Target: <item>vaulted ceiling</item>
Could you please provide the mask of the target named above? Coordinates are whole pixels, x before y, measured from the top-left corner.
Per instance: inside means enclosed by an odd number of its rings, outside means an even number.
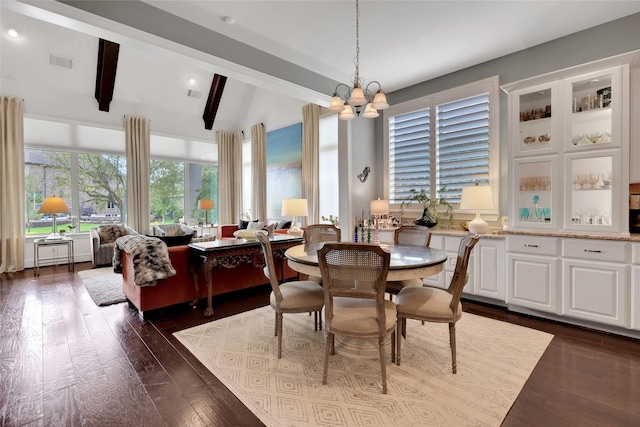
[[[250,130],[251,125],[262,122],[271,130],[301,121],[301,107],[310,101],[326,105],[336,82],[348,83],[355,69],[355,1],[127,1],[109,2],[1,0],[1,10],[0,94],[24,97],[27,115],[120,128],[123,115],[135,114],[152,119],[151,131],[201,140],[215,140],[216,130]],[[387,92],[402,88],[635,13],[640,12],[640,1],[362,1],[360,5],[360,74],[366,81],[377,80]],[[118,44],[119,51],[109,111],[101,111],[96,100],[100,38]],[[215,74],[228,78],[218,99],[219,107],[212,121],[208,97]],[[17,39],[10,39],[5,32],[11,26],[23,34]],[[212,130],[206,129],[208,111]]]

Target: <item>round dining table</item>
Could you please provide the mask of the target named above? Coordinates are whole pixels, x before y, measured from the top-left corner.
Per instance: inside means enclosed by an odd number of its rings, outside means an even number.
[[[443,250],[421,246],[389,243],[380,243],[379,246],[384,250],[390,253],[390,263],[387,281],[395,281],[426,277],[437,274],[443,270],[447,256]],[[321,277],[318,261],[317,252],[326,242],[317,243],[306,243],[294,246],[286,250],[285,254],[289,267],[298,272],[307,275]]]
[[[378,245],[391,254],[387,281],[394,281],[421,278],[437,274],[443,270],[447,256],[443,250],[421,246],[389,243],[381,243]],[[289,267],[300,273],[311,276],[322,277],[318,261],[317,251],[327,242],[319,242],[317,243],[306,243],[290,247],[285,253]],[[335,340],[335,351],[345,357],[374,359],[379,357],[379,349],[376,338],[359,338],[339,336]],[[388,348],[392,345],[388,335],[385,341]]]

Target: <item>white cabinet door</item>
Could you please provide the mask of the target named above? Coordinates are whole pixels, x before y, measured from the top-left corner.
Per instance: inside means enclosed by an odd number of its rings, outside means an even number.
[[[503,240],[481,239],[473,250],[474,254],[474,284],[473,293],[477,295],[505,301],[504,277],[505,271],[505,245]]]
[[[599,262],[591,260],[563,259],[564,301],[564,314],[573,317],[621,327],[628,327],[627,312],[627,273],[628,267],[624,264],[604,262]]]
[[[634,329],[640,330],[640,266],[634,265],[630,268],[632,269],[631,274],[630,309],[631,310],[630,317],[631,322],[630,327]]]
[[[558,286],[558,270],[559,258],[527,254],[510,253],[508,257],[508,282],[507,303],[542,311],[562,314]]]
[[[448,263],[451,261],[448,259],[445,263],[445,268],[439,273],[437,275],[429,276],[423,279],[423,283],[426,285],[444,288],[449,285],[445,283],[445,272],[446,274]],[[430,247],[438,249],[445,250],[445,240],[444,236],[440,236],[432,235],[430,243]]]

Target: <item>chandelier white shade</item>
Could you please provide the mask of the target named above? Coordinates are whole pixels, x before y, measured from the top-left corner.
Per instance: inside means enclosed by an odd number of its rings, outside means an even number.
[[[352,120],[356,115],[368,118],[375,118],[379,116],[379,111],[389,107],[386,97],[379,82],[373,81],[364,86],[364,80],[359,76],[359,0],[356,0],[356,54],[355,63],[356,67],[354,75],[351,82],[351,86],[341,83],[337,85],[329,105],[329,110],[340,112],[339,119],[344,120]],[[340,94],[340,88],[344,88],[344,95]],[[376,87],[370,88],[373,85],[377,85],[377,91],[373,92]]]
[[[461,201],[459,209],[464,210],[476,210],[476,217],[467,225],[470,232],[481,234],[489,233],[489,228],[488,223],[481,218],[479,211],[482,210],[490,210],[494,209],[493,199],[491,187],[487,186],[480,186],[476,184],[475,186],[463,187],[462,192]]]

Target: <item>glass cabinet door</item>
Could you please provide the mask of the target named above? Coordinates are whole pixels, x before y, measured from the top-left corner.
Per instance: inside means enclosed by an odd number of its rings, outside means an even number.
[[[571,112],[565,146],[566,150],[580,150],[621,145],[620,137],[617,133],[618,127],[615,122],[619,120],[620,76],[620,69],[614,69],[582,76],[567,82],[567,101],[572,104],[566,110]]]
[[[514,199],[516,203],[511,216],[515,218],[514,223],[517,227],[526,228],[532,228],[555,229],[559,227],[559,220],[558,213],[554,210],[557,181],[555,173],[556,156],[544,156],[535,158],[519,159],[514,161],[514,168],[516,180],[514,182]]]
[[[525,89],[514,93],[512,100],[512,113],[513,121],[512,144],[516,156],[540,154],[557,151],[557,141],[562,137],[557,129],[558,117],[556,106],[560,105],[557,100],[558,96],[557,84],[548,84]]]
[[[620,163],[620,154],[618,150],[604,150],[593,153],[579,153],[568,155],[566,160],[567,202],[566,221],[567,229],[590,231],[621,231],[620,209],[614,209],[615,206],[622,206],[620,185],[617,181],[619,175],[615,173],[614,166]]]

